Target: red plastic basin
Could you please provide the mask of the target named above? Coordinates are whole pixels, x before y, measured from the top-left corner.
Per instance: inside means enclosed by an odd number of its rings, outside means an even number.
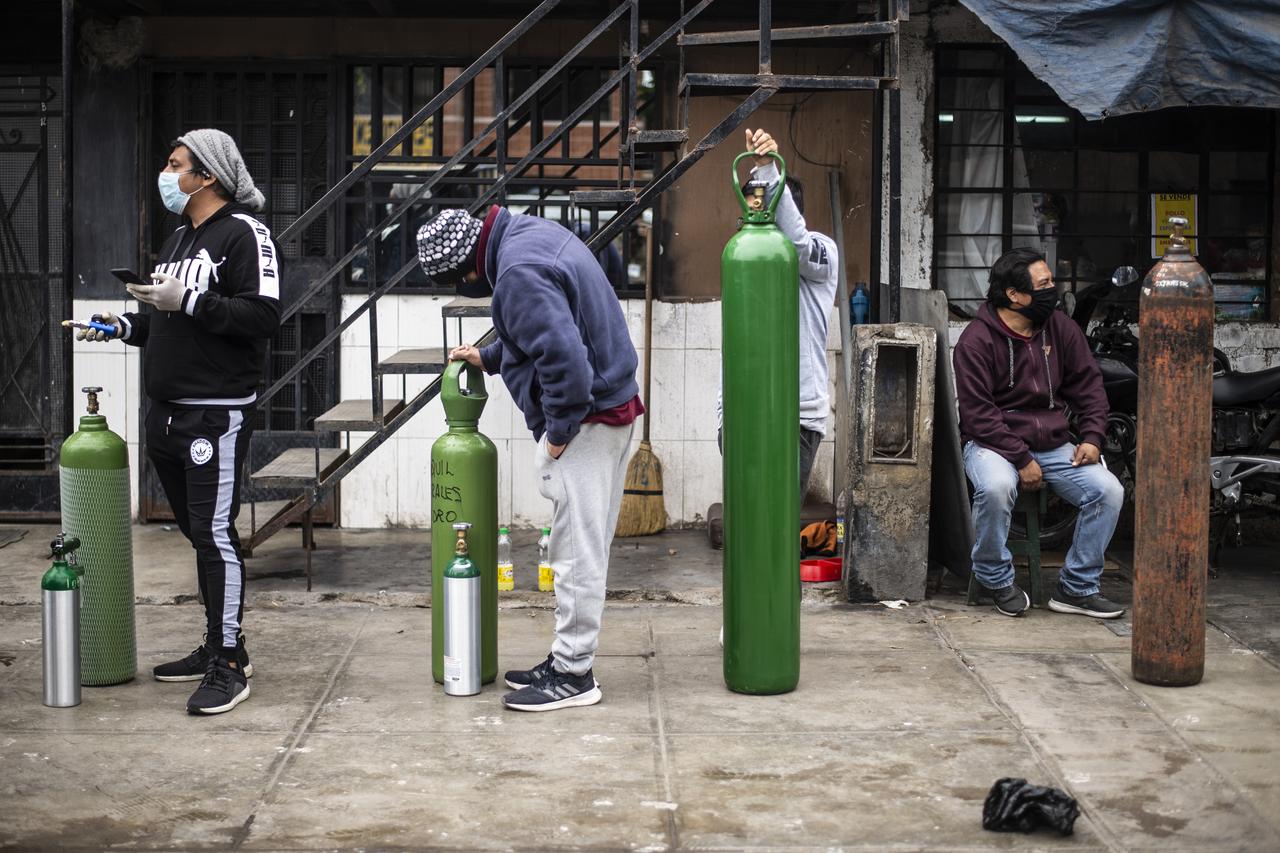
[[[837,581],[841,579],[842,562],[841,558],[816,558],[801,560],[800,565],[800,579],[804,582],[822,582]]]

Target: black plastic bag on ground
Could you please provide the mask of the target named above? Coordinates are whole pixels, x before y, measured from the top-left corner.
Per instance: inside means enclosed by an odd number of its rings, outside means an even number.
[[[1042,826],[1055,829],[1063,836],[1072,835],[1074,822],[1080,814],[1077,801],[1059,789],[1034,785],[1022,778],[1001,778],[994,784],[986,799],[983,809],[983,828],[990,831],[1030,833]]]

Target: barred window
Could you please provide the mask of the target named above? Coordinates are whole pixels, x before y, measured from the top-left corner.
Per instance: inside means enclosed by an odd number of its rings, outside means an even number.
[[[1214,282],[1218,319],[1263,320],[1271,316],[1272,175],[1274,171],[1274,119],[1268,111],[1204,107],[1172,109],[1089,122],[1064,104],[1049,86],[1034,77],[1007,47],[958,45],[939,48],[936,61],[935,286],[946,291],[957,314],[972,315],[985,297],[989,266],[1006,250],[1027,246],[1044,253],[1062,290],[1071,292],[1108,278],[1116,266],[1132,265],[1145,274],[1163,252],[1168,214],[1189,212],[1194,251]]]
[[[569,65],[505,120],[501,144],[496,131],[481,135],[497,116],[500,104],[509,105],[547,71],[551,63],[522,62],[507,65],[502,88],[494,68],[485,69],[462,92],[415,129],[408,140],[395,149],[349,192],[343,206],[341,227],[349,246],[384,220],[465,146],[479,138],[478,144],[400,218],[380,230],[372,252],[363,249],[353,261],[344,285],[362,292],[403,272],[402,285],[436,292],[416,261],[415,231],[441,208],[470,206],[506,171],[549,135],[601,86],[614,66],[590,61]],[[613,214],[613,210],[571,208],[571,189],[615,188],[618,174],[620,96],[617,89],[582,115],[559,139],[531,163],[493,199],[514,211],[556,220],[585,238]],[[349,123],[343,168],[353,169],[465,70],[462,61],[390,61],[350,64],[346,70]],[[600,253],[603,266],[621,296],[643,293],[650,212],[644,224],[634,225]]]

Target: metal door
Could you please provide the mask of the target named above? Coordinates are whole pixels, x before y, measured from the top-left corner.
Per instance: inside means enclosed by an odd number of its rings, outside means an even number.
[[[0,68],[0,315],[4,320],[0,325],[0,517],[58,517],[56,455],[69,425],[66,408],[69,372],[69,339],[57,325],[68,307],[64,250],[62,184],[63,169],[61,75],[52,69]]]

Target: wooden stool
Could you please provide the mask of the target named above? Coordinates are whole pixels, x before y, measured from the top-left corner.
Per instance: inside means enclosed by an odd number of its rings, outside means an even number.
[[[1041,579],[1040,521],[1047,508],[1047,486],[1036,492],[1026,492],[1020,490],[1012,512],[1024,514],[1026,535],[1025,539],[1009,539],[1006,544],[1012,555],[1027,557],[1030,597],[1034,605],[1043,606],[1048,602]],[[981,585],[972,570],[968,586],[967,604],[977,605]]]

